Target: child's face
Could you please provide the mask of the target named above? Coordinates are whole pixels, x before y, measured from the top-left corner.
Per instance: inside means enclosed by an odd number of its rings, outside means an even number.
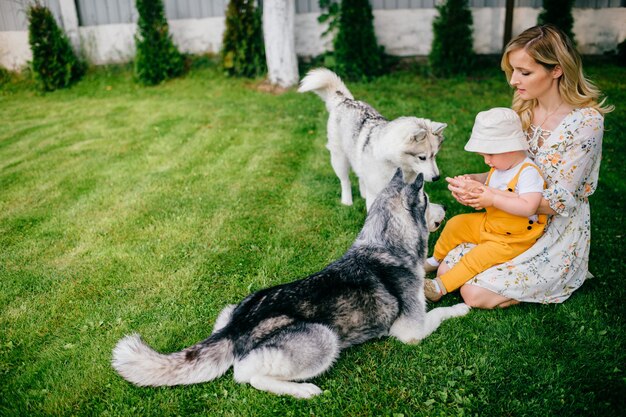
[[[483,156],[485,163],[492,168],[499,170],[507,170],[513,167],[521,162],[525,157],[525,152],[521,151],[514,151],[505,153],[493,154],[479,153],[479,155]]]

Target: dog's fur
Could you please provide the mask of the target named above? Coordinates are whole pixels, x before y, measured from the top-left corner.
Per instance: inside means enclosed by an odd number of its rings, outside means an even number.
[[[439,171],[435,161],[435,157],[443,140],[443,131],[447,124],[416,117],[402,117],[389,121],[367,103],[356,101],[341,79],[333,72],[324,68],[319,68],[310,71],[301,81],[298,91],[303,92],[311,91],[320,96],[326,105],[329,115],[327,126],[327,146],[331,155],[331,164],[341,183],[341,202],[346,205],[352,205],[352,193],[349,175],[350,167],[359,179],[360,194],[366,201],[368,211],[376,197],[393,176],[397,168],[401,168],[406,184],[414,181],[418,173],[423,173],[426,181],[436,181],[439,177]]]
[[[322,392],[312,383],[292,382],[310,379],[326,371],[338,357],[341,350],[374,338],[390,335],[405,343],[417,343],[435,330],[443,320],[466,314],[470,308],[464,304],[435,309],[427,313],[423,288],[424,271],[422,265],[426,255],[429,231],[437,228],[443,219],[444,211],[441,206],[429,203],[423,188],[423,175],[419,175],[414,184],[406,185],[399,170],[372,206],[363,228],[352,246],[343,257],[321,271],[301,280],[261,290],[250,295],[237,305],[227,306],[217,318],[212,335],[207,339],[181,351],[167,355],[158,353],[145,344],[137,334],[128,336],[119,341],[113,352],[112,366],[127,380],[141,386],[192,384],[211,380],[225,373],[233,365],[235,381],[249,383],[257,389],[307,399]]]

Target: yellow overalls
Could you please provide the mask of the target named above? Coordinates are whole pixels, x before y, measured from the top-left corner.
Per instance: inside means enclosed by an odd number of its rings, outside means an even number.
[[[547,215],[539,215],[537,221],[530,220],[526,217],[516,216],[492,207],[487,207],[485,212],[456,215],[448,221],[434,248],[434,257],[439,260],[443,259],[452,249],[464,242],[476,244],[454,267],[439,277],[448,292],[456,290],[476,275],[495,265],[508,261],[527,250],[542,235],[547,219]],[[507,185],[508,191],[514,192],[520,174],[525,167],[531,166],[539,170],[534,164],[524,163],[516,174]],[[491,168],[486,182],[487,186],[495,169]]]

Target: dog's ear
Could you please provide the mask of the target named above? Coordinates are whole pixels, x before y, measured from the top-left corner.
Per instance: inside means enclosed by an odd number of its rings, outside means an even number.
[[[423,173],[419,173],[416,178],[412,185],[415,190],[418,191],[423,187],[424,183],[424,177]]]
[[[419,173],[413,182],[403,188],[402,193],[404,195],[409,207],[412,207],[418,204],[420,195],[424,184],[424,177],[422,173]]]
[[[413,140],[416,142],[418,142],[422,141],[426,138],[427,134],[427,130],[420,127],[414,131],[414,133],[411,138]]]
[[[391,181],[391,183],[397,186],[399,185],[400,186],[404,185],[403,174],[401,168],[397,168],[397,169]]]
[[[432,122],[432,130],[433,134],[439,135],[447,126],[447,124],[443,123],[436,122]]]

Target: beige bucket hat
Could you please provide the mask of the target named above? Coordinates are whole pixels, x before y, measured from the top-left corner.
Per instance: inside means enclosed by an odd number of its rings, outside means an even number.
[[[528,144],[522,126],[521,121],[516,112],[509,108],[503,108],[499,107],[478,113],[476,117],[471,136],[464,148],[466,151],[480,153],[493,154],[497,154],[514,151],[520,151],[528,149]]]

